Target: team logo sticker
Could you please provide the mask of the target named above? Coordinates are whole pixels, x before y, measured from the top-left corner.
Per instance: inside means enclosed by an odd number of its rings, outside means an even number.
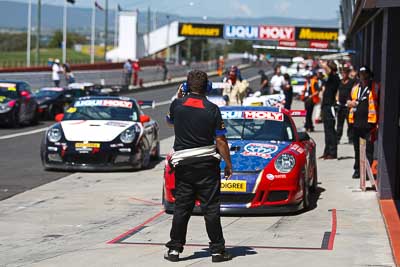
[[[269,144],[253,143],[248,143],[244,148],[244,152],[242,152],[242,155],[247,156],[253,156],[260,157],[266,159],[273,157],[270,155],[278,151],[278,146]]]

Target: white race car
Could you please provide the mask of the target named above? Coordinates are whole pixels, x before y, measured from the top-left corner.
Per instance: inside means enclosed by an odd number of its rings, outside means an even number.
[[[285,97],[283,94],[263,95],[259,92],[259,91],[248,97],[244,98],[243,102],[243,106],[260,106],[277,107],[281,107],[284,105]]]
[[[64,113],[56,116],[57,123],[49,127],[44,136],[41,148],[41,159],[45,169],[78,170],[85,170],[96,171],[144,168],[149,166],[151,159],[159,157],[160,150],[159,135],[159,127],[157,123],[141,111],[140,105],[153,105],[152,101],[138,101],[124,97],[96,96],[91,96],[76,99]]]

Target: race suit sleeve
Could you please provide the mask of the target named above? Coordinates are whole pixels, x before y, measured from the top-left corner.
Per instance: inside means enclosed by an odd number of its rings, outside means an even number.
[[[171,104],[169,109],[169,113],[167,114],[166,119],[167,123],[172,124],[174,124],[174,111],[176,103],[176,98]]]
[[[227,132],[226,128],[225,127],[224,122],[221,115],[220,109],[217,107],[215,111],[215,129],[215,135],[218,136],[224,136]]]

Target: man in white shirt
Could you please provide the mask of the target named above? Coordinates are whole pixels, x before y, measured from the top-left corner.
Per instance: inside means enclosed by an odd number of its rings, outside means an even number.
[[[63,70],[61,66],[60,65],[60,60],[56,58],[52,66],[52,79],[54,83],[55,87],[59,87],[60,85],[60,74],[63,73]]]
[[[284,82],[284,78],[281,74],[280,65],[277,65],[274,70],[275,72],[270,81],[272,94],[281,94],[283,93],[282,88],[282,86]]]

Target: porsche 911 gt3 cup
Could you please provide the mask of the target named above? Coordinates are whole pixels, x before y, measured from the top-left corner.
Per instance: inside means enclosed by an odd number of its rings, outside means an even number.
[[[147,168],[151,159],[159,157],[159,125],[148,116],[143,114],[137,101],[124,97],[102,97],[98,96],[80,98],[73,102],[71,106],[62,114],[57,115],[59,122],[51,126],[45,133],[41,147],[41,159],[45,169],[84,170],[103,170]],[[146,104],[145,100],[140,103]],[[60,120],[59,116],[64,117]]]
[[[317,186],[316,143],[304,132],[298,132],[291,116],[304,116],[304,111],[289,111],[284,109],[269,107],[248,107],[233,106],[229,107],[221,107],[221,112],[227,131],[227,136],[233,167],[233,174],[230,180],[226,180],[221,172],[221,213],[267,213],[292,212],[309,208],[311,192],[315,191]],[[163,193],[162,197],[164,206],[167,212],[172,212],[174,208],[175,196],[175,180],[174,171],[168,162],[172,155],[168,155],[165,167]],[[222,160],[220,168],[224,170],[225,164]],[[200,207],[197,202],[195,212]]]

